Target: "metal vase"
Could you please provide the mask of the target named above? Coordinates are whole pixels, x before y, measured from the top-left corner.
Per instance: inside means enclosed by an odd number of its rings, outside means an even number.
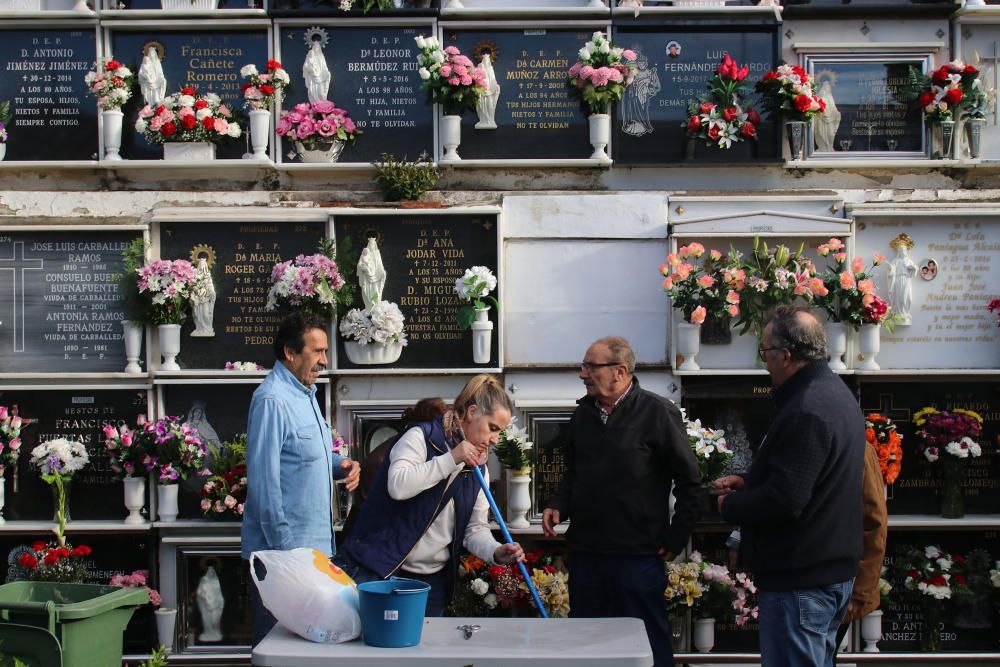
[[[965,122],[965,130],[969,155],[970,159],[977,159],[980,157],[982,129],[986,119],[980,118],[968,118]]]
[[[940,121],[941,135],[941,152],[940,159],[950,159],[952,156],[952,151],[954,135],[955,121],[953,120]]]
[[[804,152],[806,124],[804,121],[787,121],[785,124],[790,150],[790,159],[794,161],[804,159]]]

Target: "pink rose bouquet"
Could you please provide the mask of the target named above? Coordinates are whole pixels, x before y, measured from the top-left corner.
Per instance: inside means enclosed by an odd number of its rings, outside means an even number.
[[[476,67],[468,57],[461,54],[460,50],[454,46],[442,48],[436,38],[419,35],[414,39],[420,51],[417,58],[422,85],[427,91],[432,102],[440,104],[445,115],[460,115],[465,111],[477,108],[479,96],[486,91],[485,71]]]
[[[121,574],[113,575],[109,581],[109,585],[119,587],[124,587],[145,588],[149,593],[149,601],[152,606],[158,608],[162,603],[162,598],[158,591],[149,587],[148,583],[149,579],[149,570],[136,570],[129,574]]]
[[[196,277],[195,268],[186,260],[166,260],[160,259],[151,262],[137,269],[139,295],[147,301],[152,324],[181,324],[185,320],[190,298],[191,289]]]
[[[130,430],[126,425],[116,426],[107,423],[103,428],[103,432],[105,439],[105,451],[110,463],[111,471],[116,479],[124,479],[130,477],[144,477],[147,472],[143,462],[147,455],[147,451],[140,439],[138,430]]]
[[[233,118],[230,108],[221,102],[221,98],[213,93],[199,94],[195,88],[185,87],[178,92],[168,96],[154,108],[146,105],[139,111],[135,126],[137,132],[144,135],[149,143],[159,144],[167,142],[217,142],[223,139],[240,137],[242,133],[240,126]]]
[[[8,467],[12,467],[17,464],[20,452],[21,443],[20,432],[24,423],[18,414],[17,405],[10,409],[6,406],[0,406],[0,483],[2,483],[4,473]]]
[[[703,245],[693,242],[680,248],[677,253],[668,254],[666,263],[660,265],[660,272],[664,277],[662,285],[670,299],[673,307],[681,311],[686,322],[699,325],[709,318],[737,317],[740,312],[740,298],[738,292],[728,287],[723,277],[724,255],[719,251],[713,249],[707,253]]]
[[[820,245],[817,249],[819,256],[832,258],[834,262],[833,266],[828,265],[821,278],[823,286],[815,285],[813,289],[813,303],[827,312],[831,321],[847,323],[855,329],[866,323],[881,323],[867,321],[866,313],[876,313],[879,309],[879,301],[884,307],[884,302],[877,297],[873,273],[876,268],[884,263],[886,256],[874,252],[871,270],[867,268],[864,259],[856,256],[849,262],[845,244],[839,238],[831,238],[828,242]]]
[[[747,92],[744,82],[750,70],[746,65],[741,67],[727,53],[716,69],[716,73],[708,83],[708,93],[695,100],[691,100],[688,105],[689,118],[686,122],[687,133],[691,137],[701,138],[709,145],[724,149],[731,148],[733,144],[747,140],[758,140],[757,126],[761,120],[759,113],[751,108],[745,108],[741,103],[741,97]]]
[[[240,89],[243,95],[245,107],[252,110],[269,110],[275,108],[283,90],[290,82],[289,75],[279,62],[269,58],[266,65],[266,72],[259,72],[256,66],[251,63],[241,68],[240,75],[245,79]]]
[[[826,102],[818,97],[814,79],[800,66],[783,64],[773,71],[768,71],[754,87],[761,94],[763,106],[770,111],[780,113],[786,120],[799,121],[809,121],[814,117],[825,112]]]
[[[578,62],[571,67],[568,73],[571,93],[581,99],[589,114],[608,114],[613,103],[622,99],[625,90],[633,81],[638,70],[636,62],[637,56],[635,52],[613,46],[603,32],[599,31],[592,34],[592,40],[585,43],[578,53]]]
[[[294,106],[292,110],[282,112],[276,130],[278,137],[286,137],[291,141],[300,142],[306,150],[319,150],[336,141],[348,143],[354,142],[362,132],[355,124],[345,110],[336,107],[333,102],[323,100],[313,103],[301,103]]]
[[[266,310],[293,309],[303,309],[329,319],[334,315],[338,302],[349,306],[350,292],[344,289],[345,281],[334,260],[325,254],[315,254],[309,256],[299,255],[294,259],[276,264],[273,268],[271,276],[272,285],[269,291],[266,306]]]
[[[103,110],[109,110],[120,111],[122,106],[131,98],[135,79],[131,70],[118,61],[113,59],[102,60],[95,64],[95,69],[88,72],[84,78],[89,93],[97,98],[98,106]]]

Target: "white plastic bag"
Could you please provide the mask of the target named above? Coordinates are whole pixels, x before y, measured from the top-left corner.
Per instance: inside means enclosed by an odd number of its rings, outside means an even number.
[[[290,551],[269,550],[252,552],[250,559],[250,572],[261,596],[263,604],[284,627],[308,640],[321,643],[339,643],[358,638],[362,632],[356,583],[344,572],[336,566],[320,551],[306,548],[298,548]],[[254,562],[259,559],[267,570],[262,580],[258,577]]]

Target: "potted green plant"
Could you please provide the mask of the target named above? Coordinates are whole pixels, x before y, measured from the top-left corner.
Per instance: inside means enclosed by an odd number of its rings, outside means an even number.
[[[415,161],[408,161],[405,155],[401,158],[389,153],[382,153],[380,162],[372,162],[377,174],[373,179],[379,187],[387,201],[411,202],[419,200],[429,190],[438,183],[439,172],[436,166],[430,162],[426,153],[421,153]]]

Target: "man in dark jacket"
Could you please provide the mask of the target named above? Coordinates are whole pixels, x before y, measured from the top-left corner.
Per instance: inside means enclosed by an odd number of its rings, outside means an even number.
[[[663,561],[684,550],[697,515],[700,474],[679,409],[671,401],[641,388],[634,376],[635,355],[627,341],[620,338],[604,338],[589,346],[579,372],[588,395],[580,400],[571,420],[565,448],[566,471],[558,495],[549,502],[543,513],[543,532],[554,537],[555,525],[568,518],[573,518],[566,535],[571,548],[569,585],[572,617],[632,616],[644,621],[657,667],[674,666],[664,596],[667,581]],[[673,521],[669,515],[669,497],[672,483],[676,500]]]
[[[741,553],[753,573],[759,592],[761,658],[768,667],[832,666],[836,631],[846,612],[862,548],[862,484],[865,441],[864,419],[854,395],[827,366],[827,348],[822,326],[807,310],[789,307],[779,309],[765,327],[760,354],[772,379],[777,414],[764,440],[757,449],[748,475],[723,477],[714,484],[723,495],[717,500],[724,520],[742,527]]]

